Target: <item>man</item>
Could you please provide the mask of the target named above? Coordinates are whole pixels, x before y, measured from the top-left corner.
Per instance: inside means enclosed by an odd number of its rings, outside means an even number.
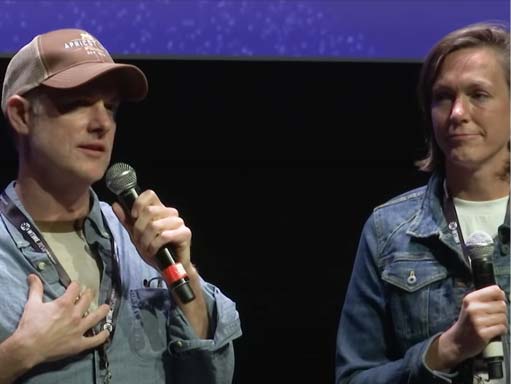
[[[447,35],[437,43],[425,60],[420,77],[419,92],[429,134],[429,155],[419,163],[421,170],[433,172],[428,185],[403,194],[376,208],[364,228],[341,317],[337,339],[336,382],[384,384],[411,383],[510,383],[509,362],[508,304],[510,291],[509,163],[510,118],[509,31],[501,25],[482,23],[462,28]],[[491,260],[496,282],[485,287],[475,287],[473,276],[474,263],[466,249],[466,241],[482,231],[494,245]],[[502,341],[502,349],[493,351],[505,357],[501,375],[491,371],[483,356],[486,346],[496,338]]]
[[[86,31],[75,29],[62,29],[38,35],[12,58],[5,75],[2,97],[2,110],[9,123],[18,153],[19,167],[16,181],[10,184],[1,196],[0,249],[0,383],[222,383],[231,383],[234,367],[232,340],[242,335],[235,305],[216,288],[201,279],[190,260],[191,233],[175,209],[164,206],[153,191],[146,191],[139,195],[128,215],[116,202],[112,207],[98,200],[90,185],[103,177],[110,160],[116,127],[115,112],[121,100],[139,101],[147,95],[147,79],[137,67],[115,63],[100,42]],[[195,296],[195,300],[185,303],[167,289],[157,268],[155,254],[163,245],[170,245],[183,267]]]

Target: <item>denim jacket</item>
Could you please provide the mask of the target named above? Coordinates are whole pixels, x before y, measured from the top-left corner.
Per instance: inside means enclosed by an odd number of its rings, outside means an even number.
[[[336,383],[368,384],[431,383],[447,383],[459,381],[459,372],[446,374],[429,369],[425,363],[425,353],[433,340],[455,322],[459,314],[463,297],[474,289],[469,264],[465,261],[460,245],[455,242],[442,211],[443,187],[443,175],[434,173],[426,186],[405,193],[376,208],[364,226],[359,245],[339,324],[336,348]],[[510,298],[509,210],[508,206],[504,223],[499,227],[494,254],[493,262],[497,282]],[[507,378],[509,384],[509,332],[504,338]]]
[[[116,217],[108,204],[100,202],[91,189],[91,210],[84,223],[84,235],[89,246],[96,249],[102,265],[101,285],[99,295],[100,303],[105,302],[112,282],[112,246],[116,248],[120,273],[119,308],[112,339],[106,349],[112,375],[112,383],[126,384],[231,383],[234,369],[234,354],[232,340],[241,335],[240,321],[234,303],[222,294],[217,287],[202,281],[202,285],[211,323],[211,339],[204,340],[197,337],[180,309],[173,301],[164,283],[147,285],[143,282],[160,277],[158,272],[143,261],[132,243],[128,234]],[[40,277],[44,285],[44,301],[52,301],[65,293],[65,288],[60,282],[56,268],[45,252],[33,249],[20,232],[3,214],[0,223],[0,342],[10,336],[16,329],[26,303],[28,290],[27,275],[32,272]],[[106,372],[99,363],[99,350],[92,350],[55,362],[39,364],[16,382],[41,384],[66,383],[82,384],[102,383]],[[29,218],[11,183],[5,192],[18,208]]]

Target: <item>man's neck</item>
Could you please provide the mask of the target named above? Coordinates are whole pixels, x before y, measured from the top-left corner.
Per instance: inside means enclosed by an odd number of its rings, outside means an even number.
[[[446,169],[446,177],[448,190],[451,196],[470,201],[487,201],[505,197],[509,195],[510,188],[509,183],[509,177],[502,177],[492,170],[491,172],[461,170]]]
[[[89,204],[90,192],[88,188],[63,188],[60,186],[55,186],[43,185],[39,180],[29,177],[21,177],[19,175],[15,185],[15,190],[23,205],[27,211],[35,221],[72,221],[86,217],[89,211]]]

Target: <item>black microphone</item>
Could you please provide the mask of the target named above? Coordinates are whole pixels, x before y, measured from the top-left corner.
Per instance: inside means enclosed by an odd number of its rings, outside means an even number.
[[[140,190],[137,184],[137,178],[136,173],[132,167],[124,163],[116,163],[109,168],[105,176],[106,185],[109,190],[116,195],[118,201],[125,211],[126,215],[131,216],[131,210],[134,202],[139,196]],[[176,263],[171,246],[165,245],[155,255],[160,271],[169,285],[171,291],[175,292],[176,294],[183,303],[188,303],[196,298],[189,284],[189,278],[184,268],[181,263]]]
[[[480,289],[491,285],[495,285],[496,283],[492,261],[492,257],[494,250],[494,243],[492,237],[485,232],[477,231],[470,235],[466,242],[466,249],[471,262],[472,272],[475,289]],[[486,347],[483,352],[483,358],[486,363],[488,370],[488,379],[496,379],[503,378],[503,345],[500,337],[494,337]]]

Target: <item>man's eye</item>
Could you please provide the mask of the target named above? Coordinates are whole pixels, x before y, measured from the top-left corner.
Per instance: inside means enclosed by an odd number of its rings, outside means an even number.
[[[69,112],[79,108],[87,105],[87,101],[85,100],[69,100],[71,101],[66,101],[59,104],[58,109],[62,112]]]
[[[116,103],[105,103],[105,108],[115,113],[116,112],[118,108],[118,104]]]

